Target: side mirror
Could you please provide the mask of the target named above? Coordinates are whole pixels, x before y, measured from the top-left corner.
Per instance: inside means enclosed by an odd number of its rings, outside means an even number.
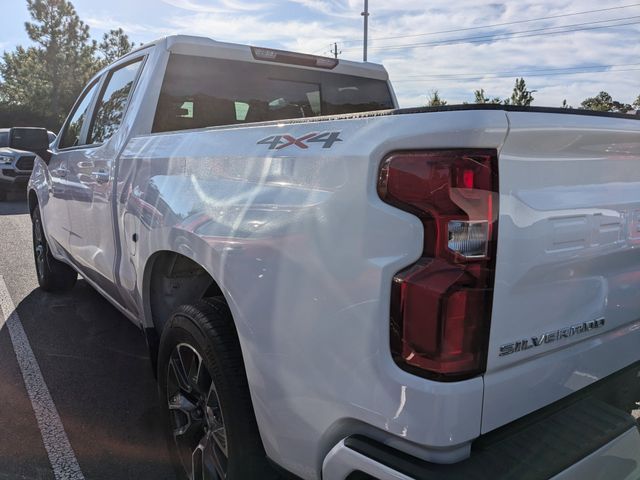
[[[38,154],[45,151],[49,148],[49,139],[47,130],[44,128],[22,127],[15,127],[10,129],[9,136],[9,147],[15,149],[29,151]]]

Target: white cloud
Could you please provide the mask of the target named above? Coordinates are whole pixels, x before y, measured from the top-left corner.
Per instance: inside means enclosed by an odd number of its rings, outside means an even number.
[[[297,4],[307,8],[315,13],[319,13],[331,17],[345,18],[343,19],[353,18],[354,14],[357,15],[360,11],[350,5],[338,0],[331,0],[327,1],[323,0],[289,0],[290,3]]]
[[[491,42],[417,47],[398,50],[370,50],[370,58],[387,65],[401,103],[406,106],[424,103],[429,92],[437,88],[442,96],[452,103],[473,100],[473,89],[482,88],[490,95],[505,97],[510,95],[517,73],[543,69],[573,68],[588,65],[640,64],[640,43],[634,40],[640,37],[638,25],[626,27],[575,32],[559,35],[544,35]],[[412,12],[399,14],[374,24],[378,27],[370,46],[429,42],[492,33],[492,29],[378,41],[374,38],[408,35],[516,21],[611,7],[594,1],[528,2],[511,3],[502,9],[490,4],[480,5],[476,1],[460,0],[452,6],[443,1],[429,2],[430,8],[418,10],[418,2],[408,1]],[[559,70],[548,76],[532,73],[523,75],[529,88],[537,90],[535,105],[559,106],[565,98],[576,107],[583,99],[605,89],[622,101],[631,102],[640,92],[640,71],[638,66],[611,68],[604,72],[593,71],[571,75],[558,75]],[[499,32],[512,32],[640,15],[640,7],[502,26]],[[361,43],[354,43],[347,46],[356,49],[344,53],[348,58],[359,59]],[[496,78],[483,72],[515,72],[512,78]],[[377,11],[391,11],[391,4],[387,3]],[[487,17],[487,10],[499,14]],[[451,76],[437,78],[434,74]]]
[[[263,3],[253,2],[251,3],[233,0],[220,0],[222,4],[226,6],[226,7],[235,11],[248,11],[246,12],[264,10],[271,7],[274,4],[268,3]]]
[[[129,36],[132,40],[137,41],[143,40],[148,41],[160,37],[175,33],[173,29],[158,26],[151,24],[146,24],[123,21],[114,17],[103,16],[95,17],[91,16],[84,19],[87,24],[91,27],[93,36],[97,38],[93,29],[106,32],[113,29],[122,28]]]
[[[250,3],[233,0],[222,0],[208,4],[200,3],[193,0],[161,0],[167,4],[190,12],[216,14],[230,14],[240,12],[255,12],[269,8],[272,4],[254,2]]]
[[[599,0],[526,0],[497,3],[493,0],[430,0],[405,0],[401,2],[370,0],[371,37],[369,59],[387,66],[402,106],[422,105],[430,91],[437,88],[449,103],[473,100],[473,89],[484,88],[487,95],[509,97],[516,77],[522,72],[530,89],[536,89],[534,105],[559,106],[564,98],[575,107],[585,98],[605,89],[620,101],[631,102],[640,94],[640,70],[640,65],[610,68],[571,75],[559,75],[563,69],[597,65],[640,64],[640,28],[636,25],[551,35],[547,34],[520,38],[508,38],[495,41],[489,38],[483,43],[465,43],[410,47],[394,50],[376,48],[381,46],[423,43],[499,33],[508,33],[616,19],[623,23],[640,21],[640,6],[526,22],[530,19],[563,15],[590,10],[608,9],[629,4],[623,0],[612,3]],[[142,24],[94,15],[88,24],[103,29],[121,26],[137,41],[171,33],[185,33],[209,36],[221,41],[260,44],[311,53],[326,54],[334,41],[343,52],[341,58],[361,60],[363,0],[264,0],[257,2],[234,0],[161,0],[177,9],[159,18],[151,16]],[[556,69],[546,76],[533,72],[542,69]],[[487,29],[479,26],[521,22]],[[514,72],[510,78],[507,74],[490,75],[491,72]]]
[[[167,20],[168,25],[178,33],[209,36],[217,40],[241,43],[260,43],[270,46],[275,46],[297,51],[321,53],[329,48],[329,43],[361,35],[359,22],[350,22],[333,16],[319,15],[317,12],[305,15],[302,19],[284,15],[282,9],[276,8],[253,12],[235,12],[224,15],[208,12],[187,12],[173,16]],[[286,3],[294,3],[311,10],[321,8],[316,0],[292,0]],[[163,0],[167,2],[183,2],[191,0]]]

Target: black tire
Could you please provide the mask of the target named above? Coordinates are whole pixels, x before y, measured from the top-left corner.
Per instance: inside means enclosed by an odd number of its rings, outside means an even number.
[[[255,418],[239,343],[230,311],[222,296],[179,307],[166,324],[161,338],[158,359],[158,382],[163,411],[168,421],[168,435],[170,448],[181,477],[192,480],[225,479],[229,480],[274,479],[278,477],[267,461]],[[198,459],[195,468],[189,461],[194,458]]]
[[[36,206],[32,213],[33,249],[37,275],[39,284],[42,289],[49,292],[61,292],[69,290],[74,286],[77,280],[77,272],[70,266],[65,263],[55,259],[52,255],[44,234],[39,208]]]

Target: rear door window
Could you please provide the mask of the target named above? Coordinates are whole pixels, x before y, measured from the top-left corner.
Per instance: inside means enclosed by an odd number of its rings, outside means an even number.
[[[176,54],[172,54],[169,60],[154,119],[153,132],[162,132],[216,126],[359,112],[393,108],[393,101],[387,82],[379,80],[324,71],[311,70],[280,65],[217,59]]]
[[[95,144],[102,143],[110,138],[118,129],[123,119],[129,97],[142,62],[142,57],[132,62],[111,71],[98,101],[92,125],[89,134],[89,143]]]
[[[87,118],[88,112],[99,83],[97,79],[93,84],[86,89],[73,111],[68,121],[63,130],[58,147],[60,149],[78,146],[85,144],[81,137],[83,127]]]

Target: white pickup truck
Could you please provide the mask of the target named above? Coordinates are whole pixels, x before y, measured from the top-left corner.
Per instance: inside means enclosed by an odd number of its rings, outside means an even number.
[[[632,117],[566,110],[467,105],[399,110],[383,67],[175,35],[140,48],[101,71],[85,88],[52,147],[50,160],[37,159],[28,188],[38,279],[43,290],[70,289],[79,274],[144,331],[156,370],[176,462],[188,479],[268,479],[281,475],[312,480],[489,478],[626,479],[640,476],[640,436],[632,412],[640,398],[640,122]]]

